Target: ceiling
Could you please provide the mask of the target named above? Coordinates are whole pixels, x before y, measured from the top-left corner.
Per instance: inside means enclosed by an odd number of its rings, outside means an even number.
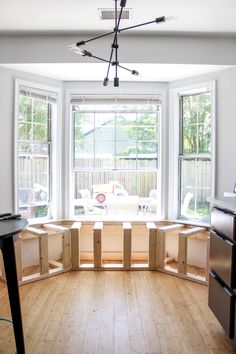
[[[227,69],[230,66],[216,65],[201,65],[179,64],[160,64],[134,63],[132,64],[128,63],[123,65],[136,70],[139,72],[139,76],[130,75],[127,71],[121,70],[119,72],[119,77],[121,81],[165,82],[169,82],[221,70]],[[98,63],[52,63],[48,64],[44,63],[45,64],[6,64],[0,65],[1,66],[47,77],[64,81],[102,81],[107,69],[107,65]],[[112,81],[113,76],[112,70],[110,77]]]
[[[106,31],[111,29],[113,21],[109,20],[100,20],[101,9],[114,8],[114,0],[33,0],[1,0],[0,27],[1,32],[7,31],[41,32],[78,32],[85,31],[89,32]],[[150,32],[189,32],[194,33],[198,32],[221,33],[236,35],[236,0],[199,0],[195,1],[185,0],[127,0],[126,8],[130,10],[130,19],[121,21],[125,26],[148,21],[160,16],[174,16],[175,20],[167,23],[143,27],[135,30],[139,32],[143,31]]]
[[[0,34],[55,34],[103,33],[112,29],[114,25],[114,20],[100,20],[101,9],[114,9],[114,0],[29,0],[1,0],[0,25]],[[160,16],[174,16],[173,21],[157,24],[153,24],[128,31],[131,34],[153,34],[157,33],[179,35],[183,34],[198,35],[208,34],[214,36],[236,36],[236,0],[200,0],[196,1],[184,0],[127,0],[126,9],[130,10],[130,19],[121,21],[121,28],[152,20]],[[101,80],[101,71],[105,72],[104,64],[93,63],[63,64],[7,64],[1,65],[24,71],[67,81],[90,80]],[[156,81],[168,82],[226,68],[226,66],[198,65],[150,64],[133,64],[127,66],[140,72],[140,76],[131,80]],[[130,74],[125,72],[119,75],[121,80],[130,80]]]

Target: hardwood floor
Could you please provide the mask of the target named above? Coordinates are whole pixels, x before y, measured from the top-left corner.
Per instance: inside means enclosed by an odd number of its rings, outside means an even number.
[[[66,273],[40,281],[21,286],[20,290],[26,347],[27,354],[82,354],[86,353],[93,354],[170,353],[202,354],[209,353],[236,353],[235,349],[207,305],[207,287],[202,285],[157,272],[143,271],[134,271],[130,272],[120,271],[77,271]],[[11,325],[0,321],[0,354],[15,353],[15,347],[13,333]],[[0,316],[10,317],[9,312],[8,299],[5,284],[0,282]]]

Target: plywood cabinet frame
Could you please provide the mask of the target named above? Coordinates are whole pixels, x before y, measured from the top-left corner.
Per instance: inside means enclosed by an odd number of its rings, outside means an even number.
[[[83,222],[68,220],[61,220],[48,223],[34,225],[29,227],[23,231],[20,238],[15,244],[17,259],[18,279],[20,284],[45,278],[54,275],[73,270],[107,270],[111,269],[126,270],[156,270],[205,284],[207,284],[208,278],[208,258],[206,261],[206,278],[197,277],[187,272],[187,251],[188,239],[192,237],[205,239],[207,243],[207,257],[209,257],[209,237],[207,228],[199,227],[172,222],[143,222],[142,224],[145,228],[147,233],[148,247],[148,264],[139,268],[132,265],[132,238],[135,231],[131,222],[116,223],[120,226],[122,225],[123,239],[123,264],[115,268],[103,265],[102,252],[102,247],[104,224],[103,222],[95,222],[91,228],[93,235],[93,264],[87,267],[82,267],[80,257],[80,239]],[[39,264],[40,272],[29,276],[22,276],[22,242],[25,233],[29,234],[38,239],[39,247]],[[166,235],[169,233],[178,234],[178,269],[170,271],[166,265]],[[48,232],[53,232],[62,236],[62,261],[49,260],[48,251]],[[4,268],[1,277],[4,281]]]

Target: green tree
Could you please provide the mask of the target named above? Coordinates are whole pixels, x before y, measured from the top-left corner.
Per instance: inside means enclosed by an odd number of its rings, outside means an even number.
[[[43,141],[47,141],[48,137],[48,114],[49,106],[47,102],[43,101],[37,100],[33,98],[25,96],[20,96],[19,103],[19,140],[30,140]]]
[[[142,154],[155,153],[157,149],[157,141],[158,137],[157,126],[158,128],[157,121],[157,111],[155,111],[156,107],[148,106],[145,111],[137,113],[135,121],[131,124],[126,118],[124,113],[123,119],[123,123],[124,129],[128,134],[130,140],[137,142],[137,153]],[[129,147],[123,152],[128,153],[135,153],[134,147],[130,148]]]
[[[183,153],[193,153],[208,152],[210,151],[211,131],[211,127],[210,123],[211,117],[211,98],[210,93],[203,93],[203,94],[184,96],[182,98],[182,118],[183,140]]]

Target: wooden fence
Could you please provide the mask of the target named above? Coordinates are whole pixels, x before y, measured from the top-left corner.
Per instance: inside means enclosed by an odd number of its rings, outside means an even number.
[[[127,191],[129,195],[137,195],[140,197],[148,197],[151,189],[157,189],[159,178],[159,169],[155,170],[156,159],[126,159],[125,162],[125,169],[121,169],[113,170],[106,169],[102,164],[102,159],[96,159],[96,163],[97,169],[92,169],[91,161],[83,159],[83,165],[80,166],[81,170],[74,171],[74,197],[76,200],[79,196],[79,190],[88,189],[91,193],[91,186],[95,184],[106,184],[110,181],[116,181],[122,185]],[[198,204],[206,205],[206,198],[209,194],[211,182],[211,162],[207,159],[200,163],[196,166],[196,160],[192,159],[187,161],[184,165],[182,178],[183,192],[183,199],[189,190],[197,194],[196,199]],[[48,162],[47,157],[40,156],[40,158],[34,159],[25,158],[21,157],[19,166],[20,174],[20,188],[32,188],[35,182],[46,187],[48,182]],[[198,186],[197,192],[193,190],[193,186]],[[124,167],[123,161],[122,166]]]

